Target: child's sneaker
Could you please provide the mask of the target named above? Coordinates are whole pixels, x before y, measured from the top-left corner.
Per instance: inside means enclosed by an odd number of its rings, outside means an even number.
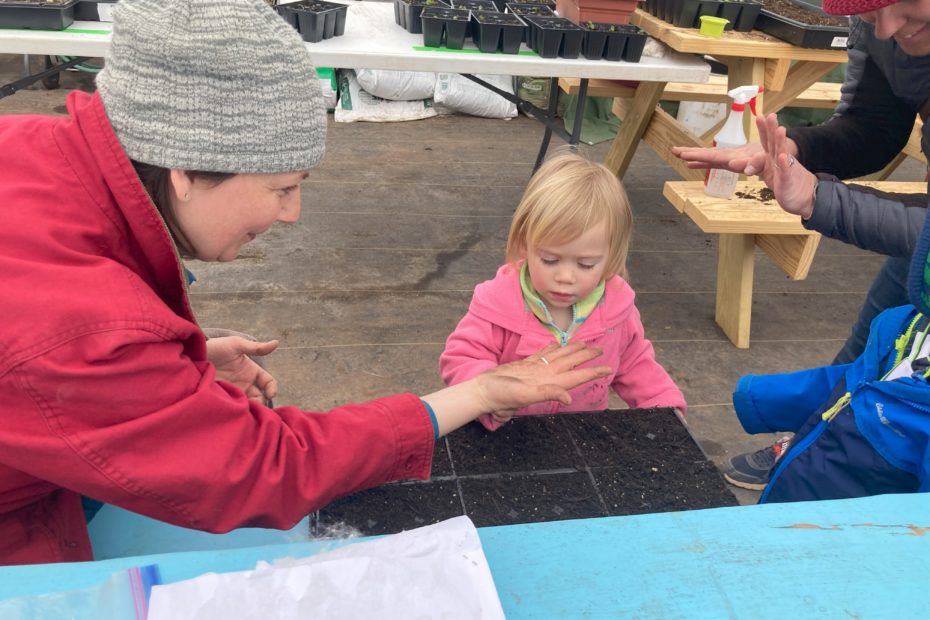
[[[778,459],[782,456],[789,446],[792,438],[791,436],[786,436],[777,440],[773,445],[754,452],[740,454],[730,458],[724,466],[724,477],[729,483],[741,488],[752,490],[763,490],[768,482],[770,473]]]

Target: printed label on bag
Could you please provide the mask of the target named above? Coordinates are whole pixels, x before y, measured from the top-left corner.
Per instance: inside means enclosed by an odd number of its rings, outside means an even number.
[[[847,45],[848,36],[837,36],[839,37],[834,37],[831,43],[831,48],[845,48]]]

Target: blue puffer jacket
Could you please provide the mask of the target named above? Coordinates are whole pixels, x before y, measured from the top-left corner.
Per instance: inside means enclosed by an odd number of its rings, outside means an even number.
[[[852,364],[823,367],[778,375],[744,376],[738,383],[732,399],[740,422],[748,433],[797,432],[791,446],[777,463],[759,503],[849,498],[880,494],[930,491],[930,387],[923,368],[911,375],[889,381],[880,380],[911,350],[911,344],[930,324],[912,305],[885,310],[874,320],[865,352]]]

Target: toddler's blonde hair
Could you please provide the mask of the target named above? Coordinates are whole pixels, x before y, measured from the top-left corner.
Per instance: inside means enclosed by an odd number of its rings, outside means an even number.
[[[605,222],[609,250],[604,275],[605,279],[615,275],[627,278],[626,262],[632,233],[632,214],[626,192],[618,178],[603,165],[592,162],[573,152],[563,152],[546,161],[532,177],[514,215],[507,242],[506,260],[513,265],[527,256],[529,248],[568,243],[592,227]]]

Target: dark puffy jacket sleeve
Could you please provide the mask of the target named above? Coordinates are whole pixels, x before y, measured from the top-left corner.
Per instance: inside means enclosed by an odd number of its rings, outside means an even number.
[[[879,191],[873,188],[854,184],[844,184],[834,177],[819,174],[821,178],[817,188],[815,206],[810,219],[803,222],[805,227],[827,236],[862,248],[889,256],[908,257],[912,255],[925,219],[928,197],[926,193],[916,194],[896,194]]]
[[[841,91],[841,99],[833,116],[820,126],[789,129],[787,135],[797,143],[799,162],[820,177],[812,217],[803,223],[807,228],[858,247],[890,256],[907,257],[911,255],[925,218],[928,197],[926,191],[910,195],[884,193],[859,185],[845,185],[839,180],[863,176],[880,170],[899,154],[910,137],[917,111],[913,103],[898,97],[874,58],[878,54],[888,65],[891,52],[886,42],[876,40],[869,25],[858,18],[851,18],[847,72]],[[900,71],[895,79],[905,81],[906,72]]]
[[[895,95],[886,77],[872,58],[867,45],[874,39],[863,31],[869,27],[857,18],[853,18],[851,26],[846,77],[841,88],[841,99],[832,118],[819,126],[789,129],[787,134],[798,146],[798,159],[810,171],[830,174],[842,179],[856,178],[882,169],[902,150],[908,140],[915,121],[917,110]]]

